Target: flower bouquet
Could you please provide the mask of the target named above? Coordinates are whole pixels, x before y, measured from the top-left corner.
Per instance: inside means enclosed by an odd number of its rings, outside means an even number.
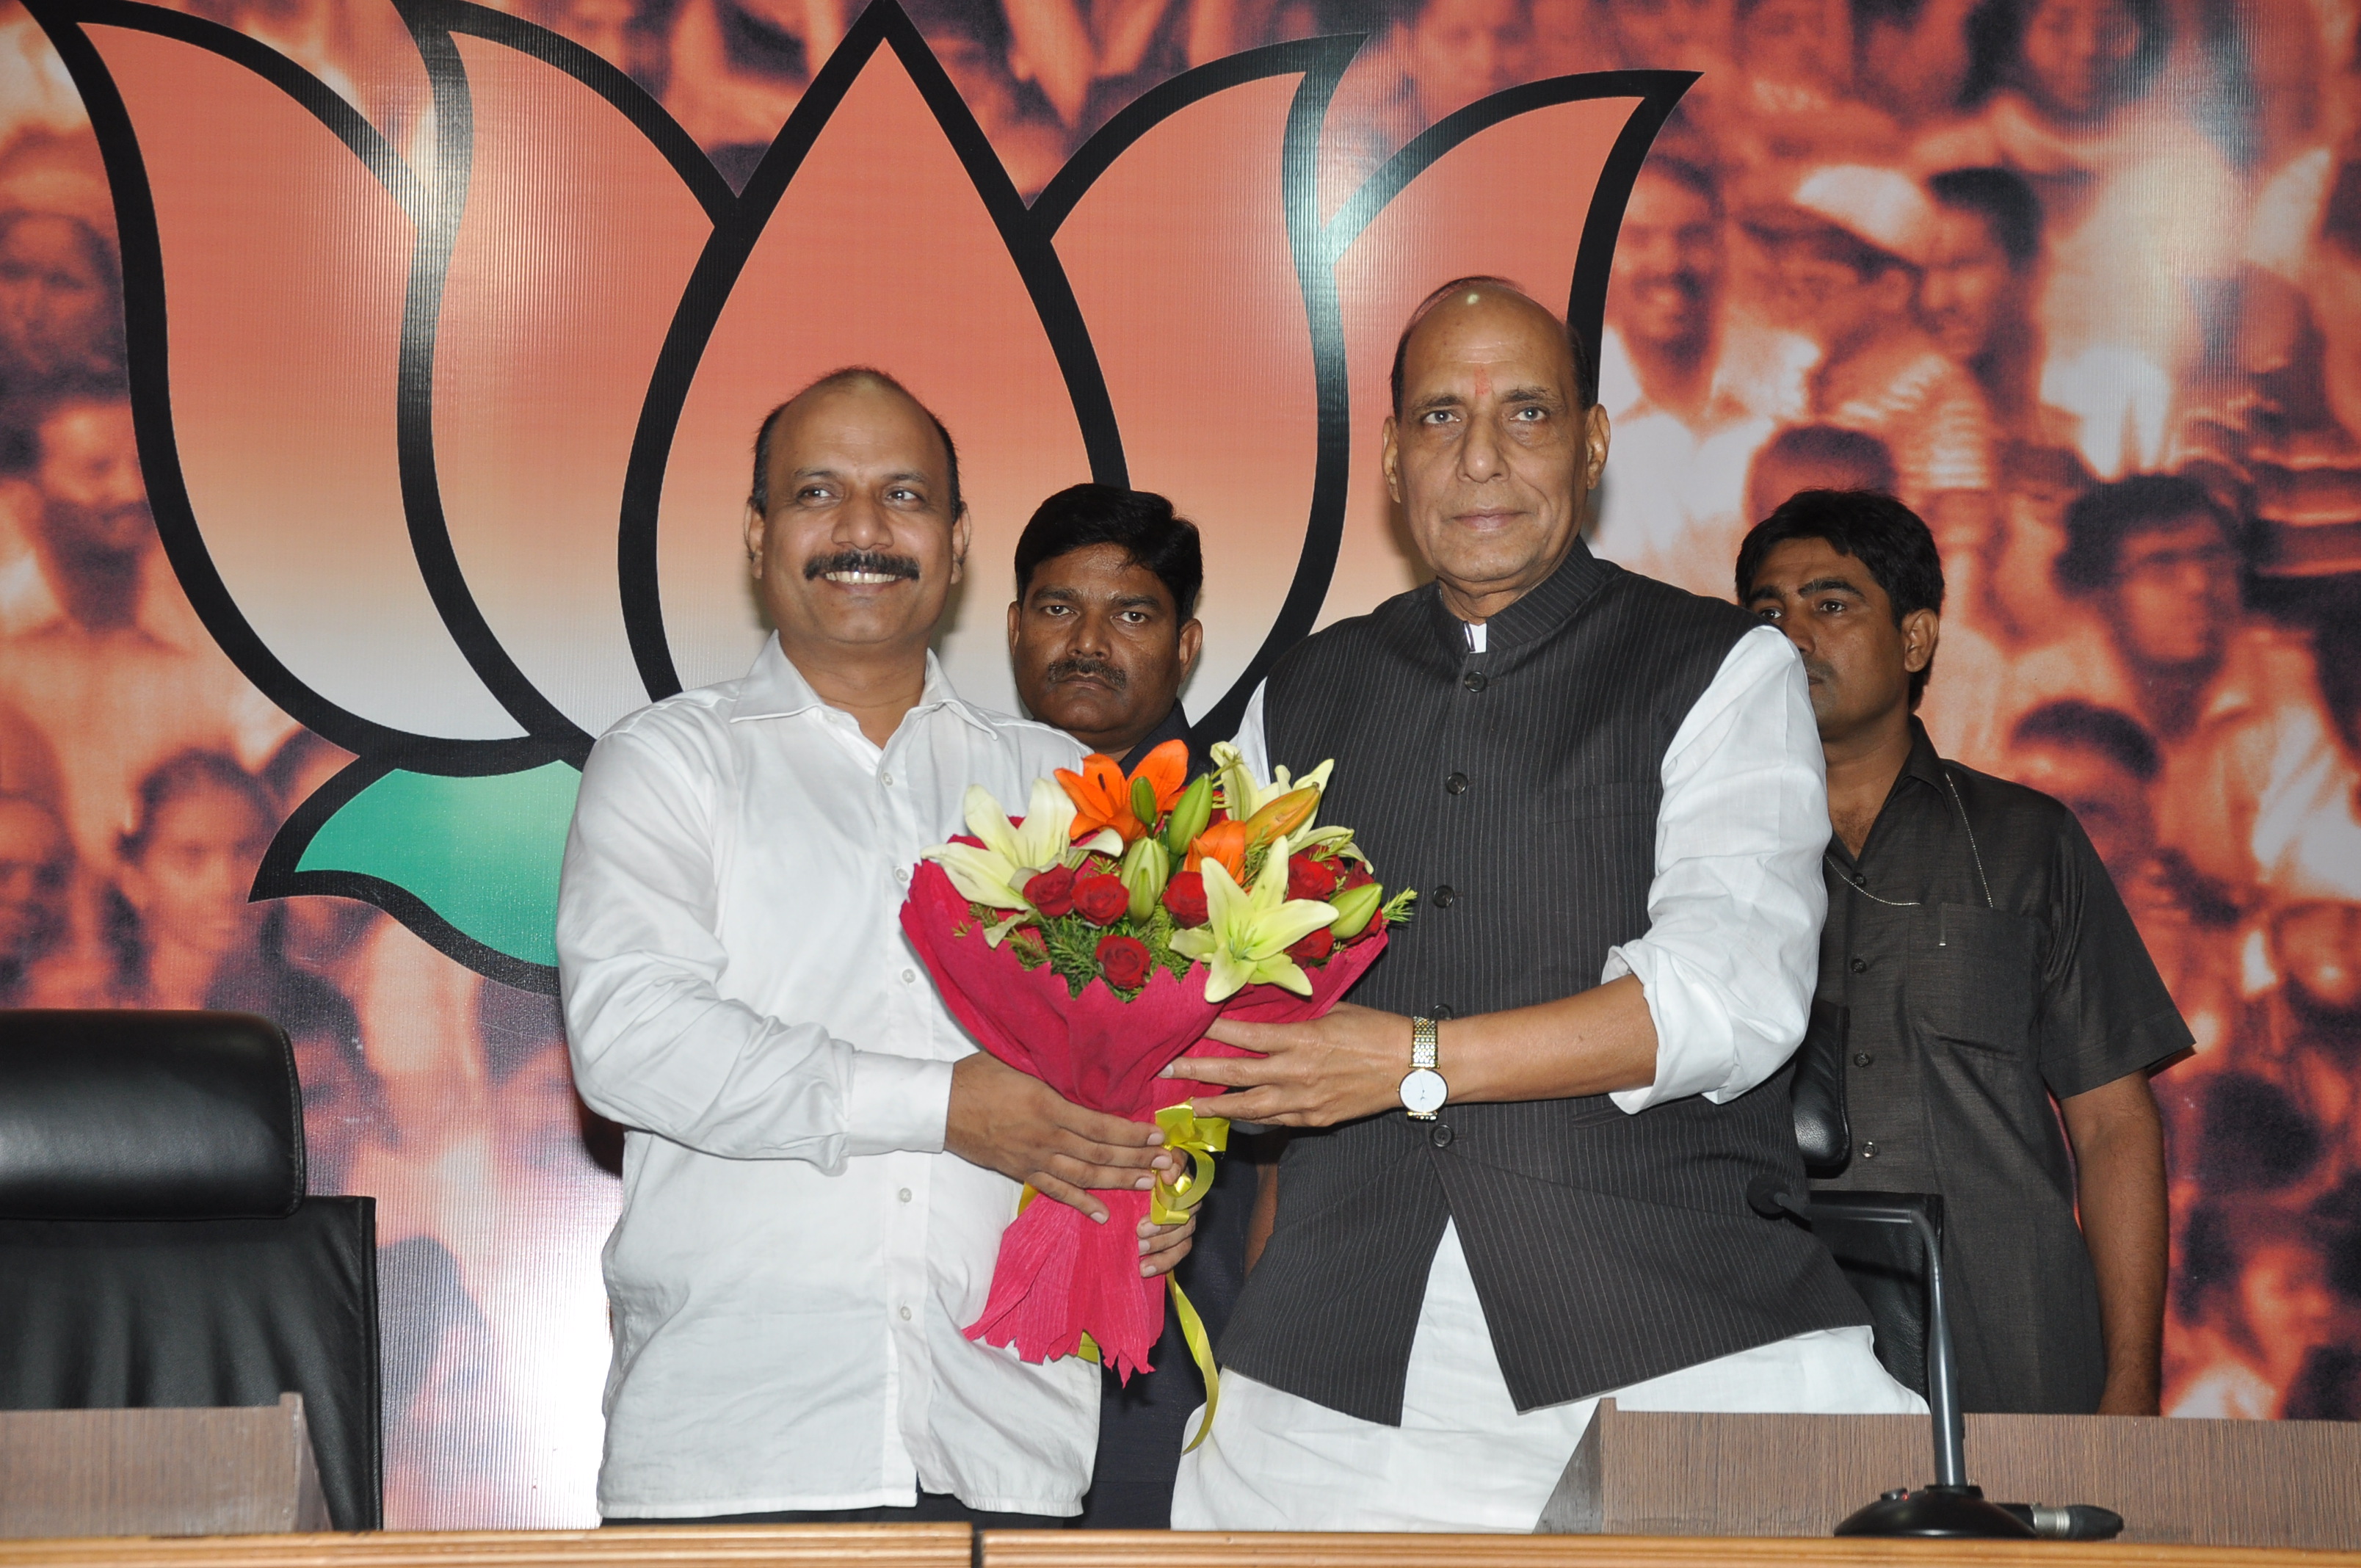
[[[1315,823],[1330,763],[1301,778],[1255,779],[1233,747],[1214,746],[1215,771],[1186,783],[1187,748],[1177,740],[1156,748],[1130,775],[1104,755],[1033,784],[1024,817],[1015,819],[981,786],[965,796],[966,835],[927,851],[902,911],[902,922],[949,1007],[983,1048],[1081,1105],[1165,1126],[1168,1145],[1190,1155],[1189,1173],[1151,1191],[1099,1191],[1110,1218],[1101,1226],[1063,1203],[1024,1201],[1002,1244],[986,1306],[968,1336],[1014,1347],[1028,1362],[1093,1353],[1126,1377],[1140,1369],[1162,1331],[1163,1288],[1139,1275],[1136,1232],[1142,1219],[1176,1223],[1204,1196],[1228,1124],[1191,1113],[1190,1087],[1157,1076],[1191,1047],[1241,1055],[1203,1037],[1220,1015],[1281,1023],[1324,1014],[1376,958],[1414,894],[1388,899],[1347,828]],[[1185,1297],[1172,1286],[1175,1309],[1213,1390],[1210,1352]]]

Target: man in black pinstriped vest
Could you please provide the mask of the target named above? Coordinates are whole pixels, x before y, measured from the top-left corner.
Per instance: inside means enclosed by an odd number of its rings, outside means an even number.
[[[1801,1182],[1784,1068],[1804,1029],[1826,896],[1817,864],[1828,833],[1821,756],[1800,664],[1784,639],[1734,606],[1695,597],[1593,558],[1578,531],[1609,445],[1587,354],[1551,313],[1500,280],[1460,279],[1413,314],[1398,350],[1384,471],[1434,582],[1312,637],[1283,660],[1247,713],[1238,745],[1257,770],[1337,762],[1322,817],[1353,826],[1386,883],[1420,889],[1419,911],[1344,1007],[1312,1025],[1219,1025],[1215,1036],[1266,1056],[1175,1064],[1234,1091],[1209,1110],[1298,1129],[1279,1168],[1270,1235],[1221,1344],[1223,1396],[1207,1440],[1182,1463],[1176,1528],[1531,1530],[1602,1393],[1634,1408],[1836,1411],[1924,1409],[1874,1361],[1865,1311],[1817,1241],[1749,1208],[1750,1181]]]

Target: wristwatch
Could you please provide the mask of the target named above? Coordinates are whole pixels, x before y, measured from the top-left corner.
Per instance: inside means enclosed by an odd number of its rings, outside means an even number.
[[[1437,1069],[1438,1050],[1436,1020],[1422,1016],[1412,1017],[1411,1069],[1400,1082],[1400,1099],[1411,1119],[1433,1121],[1447,1099],[1447,1084]]]

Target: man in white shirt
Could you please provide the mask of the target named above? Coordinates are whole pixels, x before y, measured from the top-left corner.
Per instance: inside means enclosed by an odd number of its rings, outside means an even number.
[[[1072,1358],[1035,1365],[962,1336],[983,1305],[1002,1232],[1016,1213],[1020,1181],[1105,1222],[1092,1189],[1146,1188],[1167,1161],[1157,1129],[1083,1109],[975,1048],[943,1007],[896,923],[906,882],[923,850],[960,831],[963,792],[977,784],[1009,802],[1083,750],[1059,731],[974,707],[954,695],[927,646],[970,543],[954,450],[939,422],[888,376],[851,369],[818,380],[764,421],[745,523],[750,568],[776,632],[743,679],[681,694],[621,720],[588,760],[564,868],[556,937],[576,1081],[589,1105],[626,1127],[624,1212],[604,1253],[614,1341],[598,1502],[609,1521],[720,1522],[915,1519],[1047,1522],[1078,1512],[1096,1440],[1099,1369]],[[1190,1226],[1142,1230],[1142,1273],[1159,1275],[1187,1253]]]
[[[1248,710],[1240,744],[1254,767],[1337,760],[1322,819],[1352,826],[1383,882],[1418,889],[1417,913],[1345,1005],[1305,1025],[1216,1025],[1214,1036],[1263,1056],[1180,1061],[1175,1074],[1231,1086],[1222,1114],[1298,1128],[1279,1168],[1272,1230],[1221,1344],[1223,1395],[1206,1442],[1183,1460],[1173,1513],[1178,1529],[1532,1530],[1603,1393],[1634,1409],[1867,1412],[1925,1409],[1876,1363],[1865,1310],[1817,1243],[1789,1223],[1757,1218],[1745,1195],[1762,1179],[1802,1188],[1784,1065],[1804,1031],[1824,909],[1825,771],[1799,660],[1742,613],[1596,560],[1577,535],[1585,499],[1606,462],[1609,429],[1583,350],[1546,310],[1498,279],[1466,279],[1433,294],[1402,334],[1383,451],[1389,484],[1435,582],[1315,635],[1282,660]]]

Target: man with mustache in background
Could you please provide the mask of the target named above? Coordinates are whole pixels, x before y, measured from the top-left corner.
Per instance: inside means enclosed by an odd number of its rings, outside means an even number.
[[[620,720],[587,762],[561,881],[557,946],[576,1083],[588,1104],[626,1128],[626,1208],[604,1255],[615,1338],[598,1504],[608,1520],[713,1523],[937,1519],[1042,1525],[1076,1513],[1089,1483],[1099,1406],[1099,1369],[1073,1357],[1035,1365],[963,1337],[983,1303],[1002,1232],[1017,1212],[1020,1182],[1105,1222],[1092,1189],[1146,1188],[1170,1162],[1159,1130],[1081,1108],[975,1047],[946,1011],[897,925],[904,891],[923,850],[959,831],[971,784],[1010,801],[1083,751],[1063,734],[963,703],[928,648],[971,541],[953,445],[941,422],[887,375],[852,368],[822,378],[762,422],[744,525],[749,568],[775,631],[745,678],[681,694]],[[1159,1276],[1185,1255],[1192,1227],[1141,1228],[1142,1275]]]
[[[1015,554],[1017,598],[1009,608],[1010,651],[1018,693],[1027,712],[1134,770],[1158,746],[1175,739],[1190,745],[1191,777],[1210,767],[1177,697],[1201,652],[1202,629],[1194,613],[1204,574],[1198,530],[1159,495],[1086,482],[1044,500],[1021,535]],[[1168,1314],[1164,1334],[1152,1354],[1153,1372],[1123,1383],[1105,1374],[1095,1483],[1079,1524],[1097,1529],[1163,1529],[1169,1527],[1172,1486],[1189,1415],[1206,1397],[1175,1314]],[[1263,1140],[1235,1133],[1204,1205],[1191,1254],[1175,1275],[1213,1336],[1218,1339],[1243,1284]]]

